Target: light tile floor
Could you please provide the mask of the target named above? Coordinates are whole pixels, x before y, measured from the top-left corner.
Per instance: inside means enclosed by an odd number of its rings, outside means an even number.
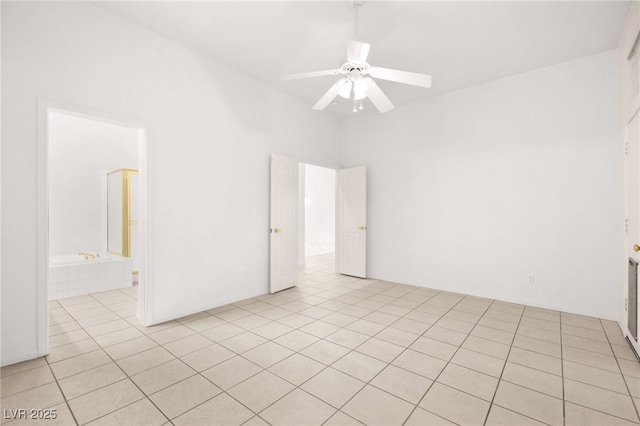
[[[351,424],[420,425],[639,424],[640,367],[615,322],[406,285],[335,275],[332,255],[309,258],[308,267],[300,272],[300,286],[272,295],[264,295],[145,329],[135,319],[136,287],[50,302],[50,355],[0,369],[3,417],[9,417],[18,409],[55,409],[58,418],[41,422],[49,424],[300,425],[342,425]],[[20,420],[3,419],[3,423],[19,424]]]

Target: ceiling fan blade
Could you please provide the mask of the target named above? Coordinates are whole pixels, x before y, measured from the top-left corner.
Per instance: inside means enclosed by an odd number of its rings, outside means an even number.
[[[325,70],[321,71],[311,72],[292,74],[283,75],[281,79],[284,80],[300,79],[314,77],[332,75],[337,75],[341,73],[341,69],[334,69],[330,70]]]
[[[368,88],[366,93],[368,97],[378,110],[382,113],[386,112],[394,108],[394,106],[384,93],[381,90],[374,80],[368,77],[364,80],[366,80],[368,84]]]
[[[314,110],[324,110],[338,94],[341,88],[346,84],[347,80],[346,78],[340,78],[322,97],[312,108]]]
[[[369,74],[376,78],[407,84],[428,88],[431,88],[431,76],[424,74],[410,72],[378,67],[370,67]]]
[[[347,42],[347,58],[348,62],[357,63],[365,63],[370,49],[370,44],[352,40]]]

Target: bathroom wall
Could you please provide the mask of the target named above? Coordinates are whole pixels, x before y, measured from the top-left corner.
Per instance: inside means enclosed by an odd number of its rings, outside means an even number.
[[[80,251],[102,252],[103,232],[102,178],[103,172],[123,168],[138,169],[138,130],[130,128],[61,113],[51,112],[49,116],[49,255],[76,253]]]
[[[305,253],[306,257],[335,252],[335,179],[336,171],[332,169],[305,164],[305,191],[304,196],[305,200]]]

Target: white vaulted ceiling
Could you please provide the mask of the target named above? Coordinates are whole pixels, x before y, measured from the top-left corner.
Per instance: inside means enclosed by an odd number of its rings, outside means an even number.
[[[95,5],[178,42],[252,77],[301,99],[311,107],[338,78],[333,76],[291,81],[280,81],[281,74],[322,70],[339,67],[346,60],[346,40],[355,39],[372,44],[369,63],[379,66],[429,74],[433,76],[433,88],[426,89],[378,80],[381,88],[396,106],[519,73],[598,53],[616,48],[630,3],[619,1],[540,1],[489,1],[367,1],[359,8],[358,35],[354,35],[354,12],[351,1],[336,1],[234,2],[210,1],[124,1],[94,2]],[[352,117],[350,101],[338,98],[342,102],[328,106],[326,112]],[[364,113],[376,110],[367,102]]]

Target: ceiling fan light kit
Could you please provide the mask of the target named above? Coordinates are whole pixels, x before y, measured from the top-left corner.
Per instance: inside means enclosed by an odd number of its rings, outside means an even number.
[[[283,75],[282,80],[302,79],[321,76],[338,75],[342,76],[320,99],[311,109],[318,110],[323,110],[339,96],[345,99],[353,99],[354,103],[353,113],[363,109],[362,100],[368,97],[381,114],[394,108],[394,106],[372,78],[417,86],[427,88],[431,88],[431,76],[423,74],[372,66],[366,62],[370,49],[370,44],[350,39],[347,43],[347,61],[340,68],[321,71]],[[357,34],[357,8],[364,2],[360,0],[352,3],[356,12],[355,27]],[[360,101],[360,107],[356,109],[356,103]]]

